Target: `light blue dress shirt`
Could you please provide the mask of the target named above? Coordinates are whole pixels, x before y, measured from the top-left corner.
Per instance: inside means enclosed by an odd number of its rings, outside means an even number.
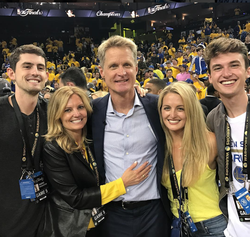
[[[148,161],[152,166],[149,176],[147,179],[137,185],[127,187],[126,189],[127,193],[114,200],[116,201],[120,200],[125,201],[139,201],[155,199],[159,199],[160,197],[157,185],[156,165],[157,163],[157,140],[149,122],[143,106],[140,101],[137,94],[135,92],[135,99],[133,108],[129,111],[127,115],[118,112],[114,110],[110,95],[107,109],[105,133],[104,138],[104,161],[106,176],[106,183],[113,181],[121,177],[125,170],[129,167],[136,161],[138,162],[137,168],[145,162]]]

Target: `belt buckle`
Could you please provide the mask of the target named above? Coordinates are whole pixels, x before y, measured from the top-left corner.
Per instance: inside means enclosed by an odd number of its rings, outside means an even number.
[[[122,205],[122,207],[124,210],[128,210],[127,209],[124,205],[125,202],[121,201]]]

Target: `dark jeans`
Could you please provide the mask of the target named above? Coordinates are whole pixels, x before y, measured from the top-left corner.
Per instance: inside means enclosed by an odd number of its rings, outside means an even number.
[[[196,227],[197,227],[198,231],[193,233],[192,234],[193,237],[211,237],[209,236],[218,237],[224,237],[224,230],[225,230],[227,226],[227,222],[226,218],[222,215],[220,215],[218,216],[201,222],[195,223]]]
[[[140,207],[130,210],[125,210],[121,207],[114,205],[111,203],[106,206],[107,215],[105,221],[100,225],[101,231],[101,237],[162,237],[166,237],[170,236],[170,228],[171,224],[169,219],[160,199],[158,200],[154,200],[144,206]]]

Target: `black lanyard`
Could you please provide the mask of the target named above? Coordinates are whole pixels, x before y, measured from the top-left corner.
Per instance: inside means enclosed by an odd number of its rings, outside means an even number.
[[[13,106],[19,125],[21,135],[23,142],[23,150],[21,162],[21,166],[23,171],[34,171],[34,163],[33,159],[37,145],[37,144],[39,137],[39,122],[40,124],[39,118],[39,114],[38,105],[36,108],[36,119],[37,117],[36,128],[35,137],[33,145],[31,150],[29,141],[26,130],[24,124],[23,118],[19,107],[16,100],[15,96],[14,94],[11,98]]]
[[[188,188],[186,187],[182,187],[182,174],[181,172],[180,187],[182,188],[179,188],[178,182],[174,166],[174,164],[173,159],[171,154],[168,158],[169,163],[170,179],[172,189],[173,197],[174,199],[178,199],[180,206],[181,209],[182,205],[182,200],[188,200]],[[183,173],[183,170],[182,171]]]
[[[227,188],[231,187],[229,185],[229,181],[232,181],[232,163],[231,144],[231,129],[230,125],[228,121],[227,115],[225,115],[225,187]],[[250,140],[250,135],[249,135],[248,137],[248,133],[250,134],[250,128],[249,124],[250,110],[250,104],[248,100],[248,103],[246,115],[245,126],[243,142],[243,174],[247,174],[249,179],[250,175],[250,166],[248,157],[250,157],[250,146],[249,148]]]
[[[86,153],[89,154],[90,158],[91,159],[86,159],[84,152],[81,151],[81,152],[83,156],[93,168],[93,170],[95,173],[97,181],[97,186],[99,186],[99,173],[97,167],[97,163],[95,161],[91,151],[89,147],[90,146],[86,146],[85,144],[85,148],[86,148],[88,152]]]

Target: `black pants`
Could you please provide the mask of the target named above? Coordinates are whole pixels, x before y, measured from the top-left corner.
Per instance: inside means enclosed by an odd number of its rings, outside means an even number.
[[[155,200],[142,207],[140,207],[130,210],[125,210],[121,207],[114,205],[111,203],[106,206],[107,215],[104,221],[100,226],[101,233],[100,237],[162,237],[166,237],[170,236],[170,228],[171,224],[162,204],[160,198],[159,200]]]
[[[87,230],[86,237],[99,237],[100,235],[100,230],[98,225],[97,227],[93,228],[88,231]]]

